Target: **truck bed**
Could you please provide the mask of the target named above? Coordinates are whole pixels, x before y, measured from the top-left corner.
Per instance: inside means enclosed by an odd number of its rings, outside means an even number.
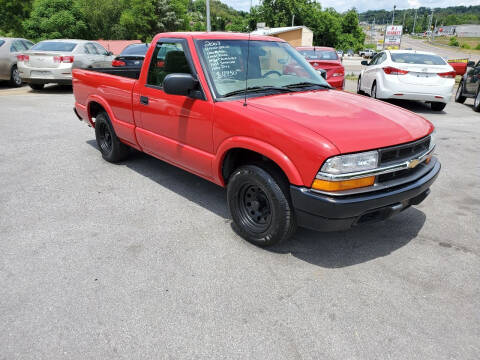
[[[117,68],[113,67],[110,67],[106,68],[92,68],[87,70],[90,71],[97,72],[118,76],[125,77],[137,80],[139,79],[141,68],[135,67],[119,67]]]

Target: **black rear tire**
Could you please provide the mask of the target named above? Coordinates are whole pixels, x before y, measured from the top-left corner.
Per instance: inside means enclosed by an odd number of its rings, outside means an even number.
[[[371,93],[371,97],[375,99],[377,99],[377,86],[375,81],[372,86]]]
[[[95,123],[95,132],[97,144],[102,155],[105,160],[109,162],[116,163],[126,159],[129,154],[129,150],[128,146],[124,144],[120,141],[116,135],[112,125],[108,116],[106,112],[102,112],[97,115]]]
[[[40,91],[43,90],[43,89],[45,85],[43,84],[29,84],[29,85],[32,89],[36,91]]]
[[[463,96],[463,80],[461,80],[457,89],[457,91],[455,97],[455,102],[463,104],[465,102],[466,98],[467,97]]]
[[[18,69],[16,65],[14,65],[11,70],[11,74],[10,81],[9,80],[10,85],[14,87],[18,87],[22,86],[22,80],[19,74]]]
[[[446,103],[438,102],[432,102],[431,105],[431,109],[434,111],[441,111],[446,107]]]
[[[473,110],[476,112],[480,112],[480,87],[477,91],[477,93],[474,99],[474,103]]]
[[[360,87],[361,82],[361,78],[359,75],[357,83],[357,94],[363,95],[364,93],[361,89],[361,85]]]
[[[247,165],[236,169],[230,177],[227,187],[227,198],[230,211],[233,221],[233,228],[238,234],[248,241],[258,246],[265,247],[279,243],[291,237],[296,229],[294,211],[290,201],[288,184],[279,176],[257,165]]]

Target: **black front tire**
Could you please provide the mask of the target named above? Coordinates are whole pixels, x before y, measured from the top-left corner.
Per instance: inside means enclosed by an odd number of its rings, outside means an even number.
[[[10,85],[14,87],[18,87],[22,86],[22,80],[19,74],[19,73],[18,69],[16,65],[14,65],[11,70],[10,82],[9,80]]]
[[[357,86],[357,94],[363,95],[364,93],[361,89],[361,77],[358,77]]]
[[[467,97],[463,96],[463,79],[459,84],[455,97],[455,102],[463,104],[465,102],[466,98]]]
[[[289,195],[289,185],[275,172],[256,165],[247,165],[236,169],[230,177],[227,187],[227,198],[230,211],[233,221],[234,230],[246,240],[258,246],[265,247],[279,243],[291,237],[295,231],[296,227],[294,212]]]
[[[29,84],[30,88],[36,91],[40,91],[43,90],[43,89],[45,85],[43,84]]]
[[[476,112],[480,112],[480,87],[477,91],[477,93],[474,99],[474,103],[473,110]]]
[[[105,160],[109,162],[116,163],[126,159],[129,153],[129,149],[127,145],[123,144],[116,135],[107,113],[102,112],[97,115],[95,123],[95,129],[96,141],[102,155]]]
[[[431,105],[431,109],[434,111],[442,111],[446,107],[446,103],[438,102],[432,102]]]

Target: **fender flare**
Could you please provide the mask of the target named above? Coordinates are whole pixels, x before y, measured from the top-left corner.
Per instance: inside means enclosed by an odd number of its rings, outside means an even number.
[[[236,148],[249,150],[260,154],[268,158],[277,164],[283,171],[292,185],[303,185],[303,182],[299,172],[289,157],[277,148],[263,141],[253,138],[241,136],[235,136],[227,139],[222,142],[217,149],[217,155],[213,161],[213,169],[222,186],[226,186],[225,185],[222,173],[222,167],[225,157],[229,150]]]
[[[87,113],[88,119],[93,128],[94,126],[95,128],[95,123],[93,122],[91,113],[90,112],[90,106],[92,102],[95,102],[99,104],[104,108],[113,124],[114,121],[113,112],[109,104],[101,97],[97,95],[90,95],[87,99],[86,103]]]

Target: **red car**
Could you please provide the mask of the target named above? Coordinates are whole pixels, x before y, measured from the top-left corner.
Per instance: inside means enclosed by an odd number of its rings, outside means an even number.
[[[296,48],[307,60],[315,69],[326,71],[326,81],[333,87],[340,90],[344,90],[345,74],[345,70],[340,58],[339,58],[335,49],[330,47],[298,47]]]
[[[227,200],[235,230],[247,240],[260,246],[272,245],[288,238],[293,234],[297,225],[319,230],[341,230],[363,223],[384,219],[424,200],[440,170],[440,163],[433,155],[435,145],[434,126],[422,117],[387,103],[358,95],[333,90],[293,47],[279,38],[241,34],[208,32],[204,33],[163,33],[155,36],[147,53],[142,68],[138,70],[117,68],[73,70],[74,108],[78,117],[94,128],[98,147],[104,159],[110,162],[120,162],[128,156],[130,147],[139,150],[193,173],[227,189]],[[302,68],[301,75],[290,72],[289,67]]]

